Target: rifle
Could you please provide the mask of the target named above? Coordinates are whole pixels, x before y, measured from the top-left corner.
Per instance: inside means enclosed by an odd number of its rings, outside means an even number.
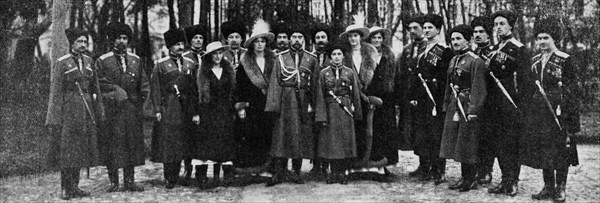
[[[432,111],[432,115],[435,116],[437,115],[436,109],[436,105],[437,106],[432,94],[426,83],[426,82],[423,78],[421,73],[418,73],[418,76],[422,83],[431,101],[433,102],[434,106]]]
[[[457,91],[452,83],[450,83],[450,87],[452,90],[454,94],[457,101],[457,105],[461,113],[465,120],[465,122],[469,122],[468,121],[464,108],[465,107],[463,107],[458,94],[458,91]]]

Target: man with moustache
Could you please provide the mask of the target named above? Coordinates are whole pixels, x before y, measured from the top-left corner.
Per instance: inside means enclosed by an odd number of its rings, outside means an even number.
[[[493,30],[493,22],[486,16],[483,16],[474,18],[470,25],[473,30],[473,37],[477,47],[473,52],[486,62],[489,55],[492,51],[494,47],[491,42],[491,37],[493,37],[492,28]],[[482,136],[479,140],[479,154],[480,162],[477,167],[477,179],[480,184],[489,184],[492,180],[492,176],[494,161],[495,158],[492,153],[492,145],[494,144],[489,141],[494,138],[487,137],[488,134],[483,134],[479,135]]]
[[[114,43],[113,50],[101,56],[96,60],[95,65],[98,71],[98,75],[103,91],[102,95],[105,106],[107,121],[102,124],[102,132],[99,141],[99,149],[103,163],[107,166],[109,178],[111,185],[107,192],[116,192],[119,188],[119,176],[118,169],[123,167],[124,181],[124,191],[143,191],[144,188],[134,183],[134,167],[145,164],[143,124],[143,104],[150,91],[150,85],[146,74],[142,67],[142,62],[138,56],[127,51],[127,46],[132,34],[130,27],[123,23],[114,23],[109,25],[108,40]]]
[[[305,183],[299,178],[302,164],[302,159],[312,159],[314,154],[312,124],[313,102],[311,82],[312,72],[317,66],[317,60],[315,55],[303,49],[305,41],[304,34],[305,28],[299,25],[290,28],[291,44],[290,49],[278,54],[278,60],[272,73],[267,97],[266,112],[273,112],[277,114],[273,132],[271,151],[271,156],[274,157],[274,162],[279,164],[274,167],[279,167],[278,171],[286,171],[288,158],[292,158],[292,168],[294,173],[290,174],[290,179],[297,183]]]
[[[164,173],[164,177],[167,181],[166,188],[170,189],[174,188],[176,184],[187,185],[187,181],[180,181],[178,176],[181,166],[181,162],[186,156],[185,144],[186,140],[185,127],[186,112],[197,112],[197,103],[190,103],[191,98],[195,89],[195,81],[189,81],[192,71],[196,66],[193,60],[182,56],[184,50],[186,38],[183,30],[177,29],[172,29],[164,33],[165,42],[169,50],[169,56],[163,58],[157,61],[153,69],[151,80],[151,98],[154,104],[154,111],[157,119],[154,127],[154,131],[152,137],[152,146],[151,161],[156,162],[163,163]],[[193,115],[193,119],[197,124],[199,121],[199,115]]]
[[[402,150],[413,150],[415,135],[414,133],[412,109],[407,99],[408,94],[412,84],[418,79],[414,73],[418,56],[425,51],[427,44],[423,34],[423,15],[416,15],[405,21],[403,25],[408,32],[412,41],[408,45],[404,46],[403,51],[398,60],[399,69],[397,75],[399,81],[396,88],[401,96],[399,104],[400,112],[398,124],[400,131],[399,148]],[[424,159],[419,161],[419,167],[414,171],[409,173],[410,176],[419,176],[423,170],[424,163]]]
[[[442,110],[446,80],[446,73],[450,61],[454,55],[452,50],[441,42],[438,37],[443,25],[443,18],[435,14],[428,14],[424,17],[423,26],[424,34],[427,39],[427,45],[424,51],[418,55],[416,65],[413,71],[413,75],[414,80],[411,80],[410,91],[408,95],[408,100],[411,106],[414,121],[415,141],[415,146],[414,153],[419,156],[420,167],[417,174],[420,181],[427,181],[433,178],[436,185],[445,182],[445,160],[439,157],[440,144],[443,130],[444,120],[444,113]]]
[[[285,22],[279,22],[274,25],[272,30],[275,35],[275,53],[279,54],[280,53],[289,49],[290,47],[290,37],[288,33],[289,29],[290,29]]]
[[[245,38],[247,31],[245,26],[243,23],[236,21],[228,21],[221,24],[221,32],[227,43],[230,47],[230,49],[223,52],[223,59],[228,60],[233,66],[236,71],[240,62],[240,58],[242,54],[246,52],[246,49],[241,46]]]
[[[513,28],[517,19],[517,15],[511,11],[503,10],[492,14],[492,18],[494,22],[494,28],[497,33],[500,42],[491,53],[486,63],[490,71],[486,76],[487,88],[488,96],[487,101],[484,105],[484,109],[482,118],[483,134],[491,138],[492,146],[494,146],[494,156],[498,158],[499,165],[502,173],[502,180],[500,184],[495,187],[488,190],[489,193],[498,194],[505,194],[511,196],[516,196],[518,188],[518,180],[520,171],[519,154],[519,139],[522,133],[521,123],[522,119],[520,109],[525,107],[526,104],[523,99],[524,86],[525,74],[530,66],[528,52],[523,44],[515,39],[513,35]]]
[[[196,81],[197,72],[202,62],[201,58],[204,53],[204,39],[207,39],[207,29],[204,25],[200,25],[189,26],[184,29],[187,41],[190,45],[190,49],[182,54],[185,57],[191,59],[195,62],[196,66],[191,69],[191,74],[185,76],[187,82]],[[187,146],[185,148],[187,152],[184,161],[184,169],[185,169],[183,182],[189,183],[190,181],[193,168],[192,163],[192,159],[196,154],[197,141],[194,139],[197,138],[196,133],[200,133],[197,130],[197,126],[193,122],[193,116],[195,112],[186,112],[185,119],[186,142]],[[189,99],[185,105],[195,105],[198,101],[198,96],[197,85],[190,85],[191,90]]]

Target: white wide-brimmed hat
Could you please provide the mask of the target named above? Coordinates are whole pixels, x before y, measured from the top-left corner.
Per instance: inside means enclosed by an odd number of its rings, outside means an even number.
[[[208,55],[215,51],[225,51],[230,49],[230,46],[228,45],[223,45],[221,42],[217,41],[215,42],[210,43],[206,46],[206,50],[204,55]]]
[[[354,24],[347,27],[345,31],[339,35],[339,38],[342,39],[346,40],[347,38],[347,34],[351,32],[357,32],[361,34],[361,40],[364,40],[368,38],[369,36],[369,29],[361,25]]]
[[[383,28],[378,26],[374,26],[369,29],[370,32],[369,37],[376,33],[381,32],[383,36],[384,40],[390,39],[391,35],[391,30],[386,28]]]
[[[255,40],[259,38],[265,38],[267,42],[265,43],[269,44],[274,40],[275,36],[274,34],[270,32],[270,27],[268,23],[261,19],[257,19],[252,29],[252,33],[249,39],[246,40],[243,45],[245,48],[249,48],[249,47],[254,41]]]

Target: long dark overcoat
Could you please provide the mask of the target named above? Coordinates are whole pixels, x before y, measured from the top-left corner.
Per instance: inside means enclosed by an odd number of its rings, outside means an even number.
[[[151,160],[154,162],[159,162],[163,163],[180,161],[187,157],[185,146],[186,137],[185,134],[185,119],[188,119],[184,112],[197,112],[197,105],[185,105],[187,101],[196,98],[190,98],[190,89],[196,86],[194,80],[191,84],[186,75],[194,74],[192,70],[196,64],[190,59],[182,56],[179,60],[182,66],[179,70],[176,59],[169,56],[159,60],[155,65],[151,78],[151,97],[153,101],[155,113],[162,113],[162,118],[160,122],[155,122],[152,138],[152,147]]]
[[[409,104],[408,97],[413,84],[417,84],[412,81],[418,80],[414,72],[417,65],[418,54],[424,52],[427,44],[426,40],[422,40],[420,41],[414,41],[403,47],[403,50],[397,62],[398,66],[396,90],[400,96],[399,97],[399,101],[400,113],[398,123],[399,133],[398,146],[400,150],[414,150],[415,138],[414,121],[412,111],[412,106]]]
[[[137,55],[130,53],[123,54],[122,56],[116,55],[113,51],[99,57],[96,61],[95,65],[98,72],[100,83],[103,91],[102,95],[106,113],[107,120],[102,124],[98,142],[101,160],[104,165],[119,168],[130,166],[144,165],[146,157],[144,147],[143,120],[143,107],[144,99],[149,96],[150,88],[148,77],[142,68],[140,59]],[[122,98],[119,94],[119,92],[127,93]],[[122,64],[121,57],[124,57],[125,64]]]
[[[268,113],[264,111],[267,98],[267,92],[269,85],[270,74],[276,62],[275,53],[268,49],[265,52],[265,63],[264,72],[261,71],[257,63],[253,52],[247,52],[242,55],[239,67],[236,72],[236,86],[234,96],[236,103],[236,110],[245,109],[246,114],[246,118],[242,119],[237,117],[235,123],[237,150],[235,166],[240,168],[261,166],[267,162],[271,145],[273,123],[272,116]],[[246,106],[241,104],[249,104]]]
[[[525,125],[526,133],[521,137],[520,154],[521,163],[534,168],[543,169],[557,169],[567,167],[570,165],[578,165],[578,158],[575,140],[571,140],[570,147],[567,147],[566,140],[566,133],[572,134],[580,131],[578,88],[575,72],[572,59],[569,54],[559,51],[555,51],[548,59],[547,63],[543,66],[541,54],[534,56],[532,60],[533,64],[530,70],[529,78],[525,84],[536,90],[535,93],[531,94],[526,100],[529,105],[525,114],[526,121]],[[561,131],[553,117],[550,109],[545,102],[535,82],[539,81],[545,91],[550,102],[554,113],[557,116],[563,131]]]
[[[297,67],[294,58],[290,51],[285,51],[279,54],[273,70],[271,76],[265,111],[269,112],[273,112],[278,115],[274,124],[272,142],[270,154],[274,157],[299,158],[312,158],[314,153],[314,145],[312,129],[312,120],[310,109],[314,107],[312,103],[311,88],[311,75],[317,65],[316,56],[302,49],[299,54],[299,62]]]
[[[466,122],[460,111],[456,97],[450,85],[453,85],[457,92],[466,116],[471,115],[479,115],[487,94],[486,89],[485,77],[486,69],[485,62],[470,50],[465,53],[454,57],[451,61],[447,76],[448,78],[446,86],[443,106],[443,110],[446,112],[445,121],[440,151],[440,158],[453,159],[458,162],[471,164],[479,162],[478,151],[480,135],[478,121],[474,120]]]
[[[234,130],[234,122],[235,114],[233,100],[233,89],[235,86],[235,75],[234,70],[230,63],[226,60],[221,60],[219,65],[222,69],[222,73],[219,79],[212,71],[212,64],[205,60],[212,60],[209,55],[204,57],[202,65],[198,73],[197,81],[199,93],[199,100],[200,130],[201,134],[196,135],[196,140],[198,153],[195,158],[202,160],[210,160],[218,162],[233,161],[236,153]]]
[[[78,67],[78,59],[70,53],[58,59],[51,71],[49,103],[48,104],[48,111],[46,119],[46,125],[53,126],[60,128],[60,133],[53,135],[49,153],[49,164],[54,167],[65,168],[77,168],[98,166],[99,162],[98,160],[97,137],[97,126],[92,123],[92,117],[98,122],[104,119],[104,113],[97,72],[90,57],[80,54],[82,67]],[[82,90],[83,95],[81,95],[75,82],[78,82]],[[90,108],[91,116],[84,104],[84,99]]]
[[[326,127],[321,130],[318,139],[317,157],[321,158],[330,159],[337,159],[352,158],[357,156],[354,119],[362,120],[362,113],[358,76],[354,70],[344,66],[335,67],[329,66],[322,70],[319,76],[319,80],[317,84],[315,122],[326,122]],[[342,103],[352,114],[352,116],[347,113],[329,92],[331,91],[335,95],[339,97]]]

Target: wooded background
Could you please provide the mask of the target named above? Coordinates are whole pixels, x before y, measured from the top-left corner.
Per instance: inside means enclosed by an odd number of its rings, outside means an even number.
[[[162,33],[171,28],[179,28],[200,23],[208,26],[211,31],[205,43],[222,39],[219,25],[226,20],[238,20],[250,28],[256,18],[262,18],[271,23],[280,22],[310,24],[325,23],[335,27],[334,35],[340,34],[347,25],[354,23],[352,15],[365,14],[367,27],[376,25],[393,30],[393,48],[398,53],[409,40],[402,27],[402,21],[417,13],[435,13],[444,16],[446,30],[459,24],[468,24],[475,16],[486,15],[499,10],[508,9],[515,11],[519,15],[515,35],[535,54],[533,26],[537,18],[552,15],[559,17],[563,23],[564,38],[560,40],[559,48],[573,55],[577,64],[580,82],[584,92],[582,104],[584,112],[599,111],[600,107],[599,77],[600,65],[600,17],[599,0],[533,0],[529,1],[505,0],[319,0],[103,0],[0,0],[0,100],[1,104],[0,137],[0,177],[10,174],[21,174],[32,173],[47,170],[44,163],[45,149],[49,136],[44,126],[48,97],[50,68],[54,60],[68,52],[68,44],[63,30],[70,27],[81,27],[89,31],[92,39],[90,56],[97,57],[108,51],[111,43],[106,40],[104,29],[109,22],[124,22],[131,26],[135,34],[130,48],[144,60],[147,70],[151,70],[153,61],[161,56]]]

